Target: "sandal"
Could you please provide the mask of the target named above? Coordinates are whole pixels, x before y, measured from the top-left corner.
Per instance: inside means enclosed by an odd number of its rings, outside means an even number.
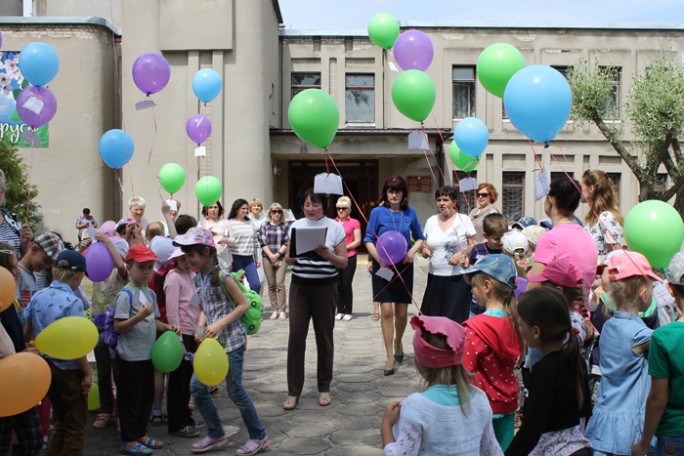
[[[378,321],[379,319],[379,313],[373,313],[372,317],[371,317],[373,321]]]
[[[319,401],[318,401],[320,406],[326,406],[330,405],[332,401],[329,392],[320,392],[319,395]]]
[[[282,405],[283,409],[289,411],[293,410],[297,407],[299,400],[299,396],[288,396],[286,400]]]
[[[151,424],[155,426],[163,425],[164,423],[164,414],[154,412],[151,418]]]
[[[111,419],[111,414],[105,413],[101,413],[97,414],[96,419],[93,424],[93,428],[94,427],[98,429],[102,429],[107,427]]]

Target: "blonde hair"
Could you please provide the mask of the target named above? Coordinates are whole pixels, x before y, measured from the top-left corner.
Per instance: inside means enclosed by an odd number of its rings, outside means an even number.
[[[274,210],[278,210],[283,211],[283,213],[278,224],[280,224],[284,223],[284,210],[281,204],[277,203],[278,202],[273,202],[270,206],[266,215],[266,219],[271,223],[273,224],[273,220],[271,216],[271,212]]]
[[[250,211],[252,207],[252,206],[256,204],[256,205],[260,206],[263,211],[264,206],[263,202],[258,198],[254,198],[250,201],[249,205]]]
[[[132,196],[128,201],[128,206],[129,210],[133,208],[136,205],[143,209],[145,209],[146,202],[145,199],[139,196]]]
[[[638,275],[614,281],[609,282],[607,291],[609,292],[614,304],[618,310],[632,312],[645,310],[651,304],[652,294],[652,287],[651,280],[644,276]],[[644,288],[647,293],[642,297],[641,293]]]
[[[522,351],[523,346],[522,343],[523,339],[518,324],[517,300],[516,302],[514,291],[511,287],[483,272],[475,272],[471,278],[471,284],[477,286],[483,284],[486,279],[491,281],[493,288],[493,294],[496,299],[502,302],[512,322],[518,338],[518,342]]]
[[[163,224],[160,222],[156,221],[150,223],[147,227],[145,235],[148,243],[156,236],[164,236],[165,232]]]
[[[607,176],[605,172],[598,170],[586,170],[582,177],[582,182],[587,186],[593,186],[594,190],[591,198],[587,201],[590,207],[590,209],[585,218],[586,225],[592,226],[597,223],[599,214],[608,210],[622,226],[624,221],[619,211],[618,205],[615,196],[613,180]]]
[[[52,275],[53,279],[61,282],[66,283],[70,282],[78,277],[83,272],[72,271],[70,263],[66,260],[61,260],[55,264],[52,269]]]

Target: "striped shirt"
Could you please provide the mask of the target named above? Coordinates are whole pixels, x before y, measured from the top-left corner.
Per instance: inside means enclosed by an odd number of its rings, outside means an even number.
[[[319,256],[307,257],[297,258],[292,273],[293,280],[302,281],[317,281],[330,282],[335,281],[338,274],[337,269],[328,261]],[[291,237],[293,228],[306,227],[323,227],[327,228],[327,232],[325,241],[325,245],[333,252],[340,243],[345,242],[346,235],[341,224],[327,217],[323,217],[322,219],[315,221],[304,218],[296,221],[291,225],[289,235]],[[290,253],[294,256],[294,251]]]
[[[17,229],[14,228],[9,222],[9,217],[13,217],[11,214],[3,210],[2,213],[3,217],[3,221],[0,225],[0,241],[8,244],[15,253],[18,261],[21,257],[21,239]],[[15,220],[14,223],[18,223]]]
[[[289,242],[289,223],[282,223],[277,225],[273,225],[269,222],[266,222],[261,225],[260,232],[260,243],[263,248],[268,247],[272,253],[276,254],[281,247]]]
[[[232,218],[229,222],[231,228],[232,234],[236,241],[236,246],[231,248],[231,253],[235,255],[244,256],[250,256],[254,255],[258,244],[257,235],[254,226],[250,220],[241,221]]]

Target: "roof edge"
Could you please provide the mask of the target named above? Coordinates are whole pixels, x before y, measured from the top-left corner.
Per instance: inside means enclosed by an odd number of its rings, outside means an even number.
[[[100,17],[91,16],[87,17],[65,16],[39,16],[35,17],[13,16],[0,16],[0,24],[21,25],[93,25],[102,27],[119,36],[122,36],[122,31],[114,27],[112,23],[105,19]]]

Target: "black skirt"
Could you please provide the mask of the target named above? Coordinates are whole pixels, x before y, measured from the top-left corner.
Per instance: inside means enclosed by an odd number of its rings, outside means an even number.
[[[395,266],[400,271],[401,279],[396,273],[393,266],[391,269],[394,275],[389,282],[384,279],[374,275],[379,269],[379,265],[376,261],[372,261],[372,280],[373,300],[380,303],[391,302],[408,304],[412,302],[413,280],[413,263],[407,264],[401,263]]]
[[[421,311],[424,315],[431,316],[443,316],[460,323],[468,319],[472,297],[471,288],[465,281],[462,275],[446,276],[437,276],[432,274],[428,274],[427,284],[422,303]]]

